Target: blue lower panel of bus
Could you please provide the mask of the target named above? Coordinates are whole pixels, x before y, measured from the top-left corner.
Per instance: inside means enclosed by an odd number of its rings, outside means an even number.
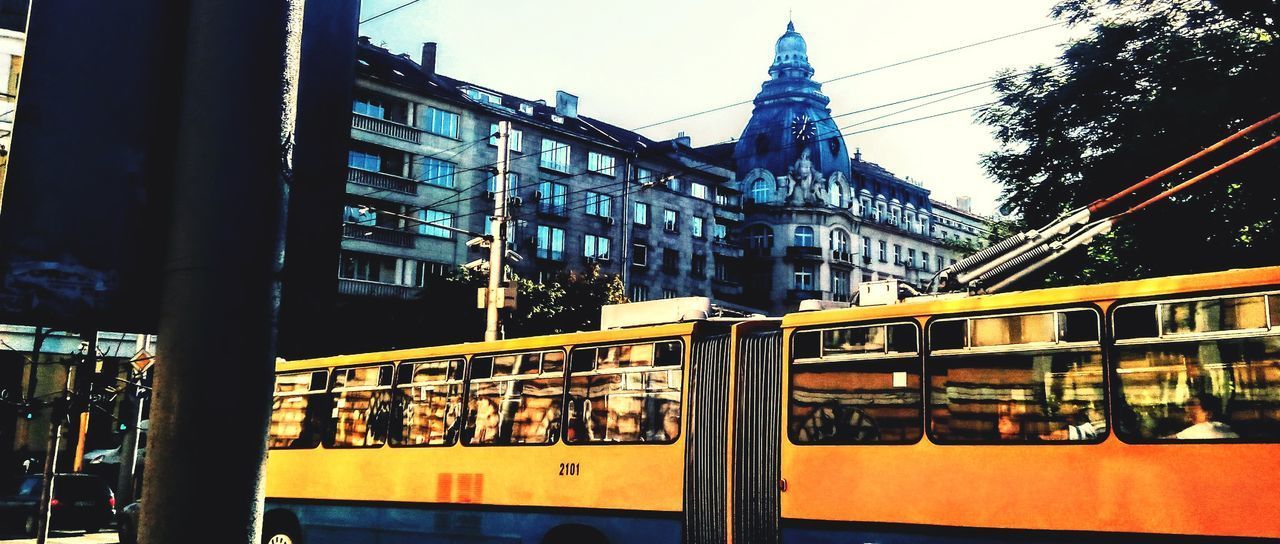
[[[290,511],[301,524],[304,544],[323,544],[494,543],[517,543],[540,544],[546,536],[554,531],[568,542],[589,542],[602,535],[608,544],[668,542],[679,543],[681,538],[681,519],[679,513],[660,513],[583,510],[558,511],[540,508],[476,507],[439,507],[431,505],[357,505],[307,501],[303,502],[268,500],[266,506],[268,512],[279,509]]]

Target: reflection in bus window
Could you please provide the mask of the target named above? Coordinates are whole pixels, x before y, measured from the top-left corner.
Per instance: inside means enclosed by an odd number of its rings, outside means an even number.
[[[268,444],[269,448],[297,449],[312,448],[320,443],[321,430],[329,415],[329,398],[324,394],[327,380],[327,371],[313,371],[282,374],[276,376]]]
[[[1002,442],[1019,443],[1053,440],[1101,441],[1107,431],[1103,383],[1103,372],[1097,313],[1091,310],[1073,310],[1014,315],[940,320],[930,325],[929,380],[929,422],[931,435],[938,443]]]
[[[391,379],[391,364],[373,366],[339,369],[334,370],[330,395],[333,406],[329,429],[324,441],[325,447],[371,447],[386,443],[392,402]]]
[[[559,424],[563,394],[563,371],[564,351],[557,350],[492,356],[479,356],[471,358],[472,372],[467,394],[467,419],[463,433],[463,443],[470,445],[509,445],[554,443],[559,437]]]
[[[448,445],[456,443],[461,424],[464,362],[461,358],[432,361],[405,361],[398,366],[395,384],[395,404],[394,413],[399,416],[391,419],[390,443],[397,446]]]
[[[1280,329],[1270,316],[1280,296],[1268,294],[1129,305],[1116,308],[1114,326],[1117,339],[1115,350],[1118,401],[1117,426],[1122,438],[1135,441],[1217,439],[1221,440],[1268,441],[1280,440]]]
[[[679,341],[663,341],[574,349],[571,363],[572,371],[569,381],[569,397],[566,442],[578,444],[596,442],[673,442],[679,437],[681,429],[682,345]]]
[[[901,323],[797,332],[794,337],[795,355],[791,369],[791,393],[788,411],[788,435],[794,443],[915,443],[922,435],[921,371],[916,326],[910,323]]]

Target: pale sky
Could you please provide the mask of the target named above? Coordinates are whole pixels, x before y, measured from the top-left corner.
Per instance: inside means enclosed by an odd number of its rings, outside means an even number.
[[[397,53],[408,53],[418,61],[422,42],[439,42],[437,72],[531,100],[544,99],[551,104],[558,89],[578,95],[580,113],[629,129],[752,98],[768,75],[775,41],[785,30],[789,13],[807,42],[815,80],[822,81],[903,60],[1049,24],[1052,0],[880,1],[655,0],[619,2],[597,0],[491,1],[425,0],[362,25],[359,33]],[[845,137],[847,145],[901,177],[923,181],[937,200],[950,201],[962,194],[973,196],[975,212],[990,213],[1001,189],[986,177],[978,162],[981,154],[997,148],[987,127],[973,123],[971,111]],[[824,85],[834,115],[990,79],[1002,68],[1024,69],[1039,63],[1052,63],[1069,38],[1084,31],[1060,26]],[[749,104],[639,131],[649,137],[662,140],[687,131],[696,147],[739,137],[752,111]],[[995,96],[985,88],[878,121],[868,120],[933,98],[836,119],[839,126],[867,122],[841,131],[846,133],[989,102]],[[402,4],[407,0],[363,0],[362,19]]]

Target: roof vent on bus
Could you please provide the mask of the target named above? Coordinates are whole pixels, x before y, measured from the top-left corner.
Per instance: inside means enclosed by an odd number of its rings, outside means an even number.
[[[858,306],[873,306],[895,304],[901,300],[901,281],[894,279],[889,280],[871,281],[860,283],[856,301]]]
[[[802,312],[848,308],[852,305],[848,302],[842,302],[817,299],[806,299],[799,302],[798,311]]]
[[[620,304],[606,305],[601,308],[601,330],[672,323],[707,319],[713,312],[711,301],[708,297],[684,297],[678,298]]]

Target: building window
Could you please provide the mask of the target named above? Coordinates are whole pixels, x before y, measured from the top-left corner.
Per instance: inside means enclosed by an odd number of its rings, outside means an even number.
[[[928,252],[922,252],[921,257],[921,267],[923,271],[928,272],[929,270],[929,266],[930,256]]]
[[[752,183],[751,190],[751,195],[754,202],[759,203],[767,203],[771,201],[773,197],[773,184],[767,180],[763,179],[757,179]]]
[[[707,259],[705,255],[698,255],[696,254],[692,256],[691,263],[691,272],[693,276],[700,277],[705,277]]]
[[[591,234],[586,234],[584,238],[584,257],[590,259],[605,260],[609,260],[610,256],[610,238]]]
[[[727,236],[727,229],[726,225],[718,223],[713,221],[713,236],[716,241],[722,242],[726,240]]]
[[[527,115],[534,115],[534,109],[532,105],[524,103],[519,104],[519,109],[520,113]]]
[[[666,185],[669,190],[673,192],[679,192],[680,188],[680,183],[679,179],[673,176],[669,176],[666,182]]]
[[[471,99],[478,102],[501,106],[501,97],[492,93],[473,88],[469,88],[466,92]]]
[[[449,188],[454,187],[454,177],[456,170],[456,164],[429,157],[423,157],[422,167],[422,174],[419,181],[426,184]]]
[[[418,210],[417,217],[421,222],[418,226],[418,231],[421,235],[440,238],[452,238],[453,236],[451,231],[440,226],[452,227],[453,213],[427,209],[429,210]]]
[[[649,204],[642,202],[635,202],[634,213],[634,224],[648,226],[649,224]]]
[[[864,236],[862,239],[862,254],[865,259],[871,259],[871,241],[869,237]]]
[[[375,100],[358,98],[353,101],[353,112],[370,117],[381,119],[385,119],[385,109],[381,102]]]
[[[353,205],[349,204],[344,207],[344,214],[343,219],[344,223],[348,223],[369,226],[379,225],[379,217],[374,209],[363,205]]]
[[[883,240],[878,240],[879,258],[879,262],[887,262],[887,243]]]
[[[610,176],[615,176],[615,157],[595,152],[588,152],[588,169],[593,172]]]
[[[563,172],[568,172],[570,165],[570,155],[571,149],[568,144],[558,142],[550,139],[544,138],[542,141],[542,146],[540,158],[540,163],[541,167]]]
[[[537,226],[536,249],[537,258],[560,261],[563,260],[565,233],[563,229],[542,225]]]
[[[862,197],[860,200],[860,215],[865,218],[869,216],[872,212],[871,199],[867,197]]]
[[[814,290],[816,270],[815,266],[810,264],[801,264],[794,267],[794,289],[808,291]]]
[[[702,183],[691,182],[690,186],[691,188],[691,195],[696,198],[704,200],[709,200],[709,194],[708,187]]]
[[[381,157],[378,155],[356,150],[350,150],[348,164],[350,167],[373,172],[378,172],[381,168]]]
[[[642,285],[636,285],[632,287],[630,302],[641,302],[649,300],[649,290],[648,286]]]
[[[509,130],[508,146],[509,150],[515,152],[522,152],[522,131],[515,129]],[[490,137],[488,143],[492,146],[497,146],[499,141],[499,127],[498,123],[490,123]]]
[[[678,293],[674,289],[664,288],[663,291],[663,299],[671,299],[678,298]]]
[[[937,255],[936,260],[937,270],[941,271],[944,267],[944,257],[941,255]]]
[[[913,248],[908,248],[908,255],[907,264],[909,268],[914,268],[916,265],[916,250]]]
[[[833,271],[831,275],[831,286],[832,300],[844,302],[849,300],[850,296],[850,271]]]
[[[663,248],[663,271],[669,274],[674,274],[678,272],[679,266],[679,252],[673,249],[667,248]]]
[[[678,225],[678,217],[679,215],[677,211],[668,209],[664,209],[663,217],[664,221],[664,229],[665,231],[674,233],[679,232]]]
[[[730,270],[725,262],[725,259],[717,258],[714,267],[714,276],[716,280],[727,282],[731,281]]]
[[[585,206],[585,214],[601,217],[611,217],[611,197],[610,195],[589,191],[586,193]]]
[[[842,187],[839,183],[831,183],[830,186],[829,196],[830,206],[842,208],[845,207],[844,193]]]
[[[691,235],[698,238],[702,238],[704,234],[704,218],[695,216],[691,218]]]
[[[538,191],[539,195],[538,202],[538,212],[547,213],[557,215],[565,215],[566,211],[567,195],[567,185],[546,181],[539,183]]]
[[[428,107],[423,115],[423,128],[430,133],[451,138],[457,139],[459,132],[459,116],[458,114],[432,107]]]
[[[657,178],[654,173],[649,169],[637,167],[636,170],[636,183],[650,183],[656,181]]]
[[[633,244],[632,260],[632,264],[637,267],[647,267],[647,246],[642,244]]]
[[[850,241],[849,234],[845,231],[839,228],[835,228],[830,231],[829,237],[830,245],[833,252],[842,253],[848,253],[850,250]]]
[[[794,234],[793,245],[803,247],[815,247],[815,239],[814,228],[807,226],[799,226],[795,228]]]
[[[748,237],[750,248],[757,250],[770,250],[773,246],[773,234],[771,229],[765,225],[754,225],[748,229]]]
[[[894,244],[893,248],[894,250],[893,256],[894,258],[894,264],[901,265],[903,261],[902,260],[902,246],[899,244]]]
[[[506,176],[506,191],[508,195],[514,195],[518,189],[520,184],[520,173],[508,172]],[[497,175],[496,171],[491,171],[488,176],[487,183],[487,192],[497,194],[496,179]]]

